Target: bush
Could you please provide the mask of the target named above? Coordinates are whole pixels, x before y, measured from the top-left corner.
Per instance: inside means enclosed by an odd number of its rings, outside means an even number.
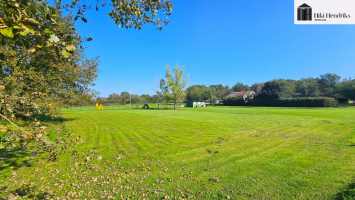
[[[244,98],[232,97],[224,100],[223,101],[223,105],[230,106],[243,106],[248,105],[251,103],[246,104],[244,100],[242,99]]]
[[[229,98],[223,101],[223,105],[230,106],[255,106],[276,107],[325,107],[334,106],[338,104],[337,100],[333,98],[321,98],[323,97],[317,98],[285,98],[275,99],[265,98],[261,96],[258,96],[253,99],[247,103],[244,103],[244,100],[240,98]]]
[[[336,100],[341,104],[348,104],[349,103],[349,99],[347,98],[337,98]]]

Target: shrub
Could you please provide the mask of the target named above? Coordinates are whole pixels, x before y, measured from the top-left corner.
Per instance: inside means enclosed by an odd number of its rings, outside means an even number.
[[[339,101],[333,98],[326,98],[325,101],[324,105],[325,107],[329,107],[334,106],[339,104]]]
[[[336,98],[337,101],[341,104],[347,104],[349,101],[349,99],[347,98]]]
[[[223,105],[230,106],[243,106],[251,104],[249,103],[250,101],[246,104],[243,98],[233,97],[223,100]]]

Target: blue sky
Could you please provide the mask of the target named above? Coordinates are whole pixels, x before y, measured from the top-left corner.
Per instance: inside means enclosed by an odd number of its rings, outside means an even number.
[[[93,41],[86,43],[87,48],[86,53],[89,58],[100,56],[101,63],[99,67],[100,73],[94,89],[100,92],[100,96],[105,97],[112,93],[117,93],[130,90],[135,94],[154,94],[154,76],[164,77],[166,63],[173,67],[177,63],[186,66],[185,73],[190,75],[190,85],[201,84],[208,86],[212,84],[220,84],[232,86],[239,81],[249,85],[258,82],[263,82],[277,78],[296,79],[311,77],[317,77],[321,74],[330,73],[335,73],[344,78],[355,77],[354,71],[355,57],[355,25],[294,25],[293,1],[259,0],[250,1],[224,0],[170,0],[175,4],[172,14],[169,18],[170,24],[163,27],[163,31],[157,31],[155,26],[147,25],[141,30],[119,28],[107,15],[109,8],[101,8],[98,12],[93,10],[85,13],[89,23],[77,22],[76,26],[82,37],[92,37]]]

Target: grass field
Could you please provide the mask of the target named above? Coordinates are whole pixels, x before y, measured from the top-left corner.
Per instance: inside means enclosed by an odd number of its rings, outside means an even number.
[[[168,198],[185,199],[190,198],[205,199],[355,199],[355,145],[350,141],[355,139],[355,107],[333,108],[271,108],[249,107],[221,107],[183,108],[177,111],[169,110],[117,110],[64,112],[63,117],[67,120],[62,124],[63,128],[77,136],[85,137],[85,142],[78,146],[81,151],[96,148],[97,154],[102,156],[102,160],[95,161],[101,169],[88,174],[78,174],[69,168],[70,156],[63,156],[58,163],[49,164],[43,159],[38,162],[32,162],[34,152],[10,152],[0,151],[2,156],[12,157],[11,161],[0,160],[0,197],[5,196],[12,192],[29,187],[37,191],[37,197],[42,193],[56,191],[59,195],[70,194],[72,199],[106,199],[110,197],[121,199],[159,199]],[[53,185],[56,179],[60,184]],[[62,181],[67,183],[63,188]],[[14,171],[17,176],[11,176]],[[120,154],[120,159],[115,159]]]
[[[144,105],[145,104],[133,104],[132,103],[131,108],[129,104],[124,104],[126,105],[114,105],[104,106],[104,110],[121,110],[138,109],[142,109]],[[75,111],[73,112],[80,111],[92,111],[97,110],[97,106],[96,108],[94,104],[93,106],[81,106],[66,108],[61,108],[61,111],[64,112],[70,112]],[[152,109],[158,109],[158,104],[154,103],[148,103],[149,108]],[[172,109],[174,108],[174,104],[170,103],[168,104],[164,104],[165,108],[168,109]],[[179,103],[177,107],[180,107],[180,105],[187,105],[184,103]]]

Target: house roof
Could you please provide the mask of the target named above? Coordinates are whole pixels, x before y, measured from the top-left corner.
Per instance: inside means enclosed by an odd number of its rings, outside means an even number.
[[[309,8],[310,6],[304,3],[305,4],[303,4],[300,6],[298,7],[303,8]]]
[[[248,93],[249,92],[253,92],[251,91],[242,91],[240,92],[233,92],[227,96],[226,95],[227,99],[229,97],[242,97]]]

